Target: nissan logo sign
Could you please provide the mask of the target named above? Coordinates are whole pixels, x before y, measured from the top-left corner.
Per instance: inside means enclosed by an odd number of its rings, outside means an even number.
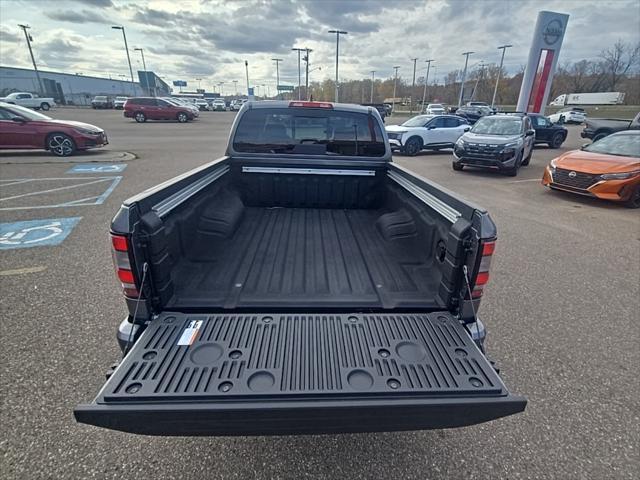
[[[575,171],[572,171],[567,175],[571,178],[575,178],[577,174]]]
[[[557,19],[552,19],[544,28],[542,34],[544,42],[548,45],[552,45],[556,43],[560,39],[563,34],[563,26],[561,21]]]

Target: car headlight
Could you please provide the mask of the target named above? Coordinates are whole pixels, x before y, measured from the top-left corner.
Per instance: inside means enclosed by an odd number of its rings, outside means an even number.
[[[556,171],[555,170],[557,166],[557,158],[555,158],[551,160],[549,165],[552,171]]]
[[[456,141],[455,145],[463,150],[466,145],[466,142],[464,141],[462,137],[461,137]]]
[[[503,145],[502,148],[504,150],[511,150],[515,149],[520,146],[520,142],[513,142]]]
[[[603,180],[625,180],[631,178],[635,176],[640,175],[640,170],[636,170],[634,171],[621,173],[603,174],[599,176]]]
[[[73,129],[82,134],[89,135],[98,135],[102,133],[102,131],[100,130],[93,130],[77,127],[76,127]]]

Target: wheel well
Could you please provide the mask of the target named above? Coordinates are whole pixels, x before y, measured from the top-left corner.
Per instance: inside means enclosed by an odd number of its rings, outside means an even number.
[[[45,140],[45,144],[44,146],[45,150],[48,150],[48,145],[50,137],[57,134],[65,135],[67,137],[73,142],[74,146],[74,147],[78,148],[75,141],[71,136],[64,132],[58,131],[54,132],[51,132],[46,135]]]
[[[593,136],[595,137],[596,136],[600,134],[603,134],[608,135],[612,133],[610,129],[604,128],[602,128],[595,131]]]
[[[409,137],[405,143],[405,145],[410,141],[414,139],[418,140],[420,145],[420,146],[424,146],[424,142],[422,138],[421,137],[417,135],[412,135],[414,136]]]

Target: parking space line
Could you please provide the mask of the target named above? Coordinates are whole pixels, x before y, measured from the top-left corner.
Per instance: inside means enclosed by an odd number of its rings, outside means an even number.
[[[48,268],[45,266],[38,266],[36,267],[28,267],[17,269],[8,270],[0,271],[0,276],[6,276],[19,275],[33,273],[38,273],[43,271]]]
[[[0,202],[5,201],[31,196],[42,194],[52,193],[53,192],[72,189],[90,185],[102,182],[105,182],[105,179],[102,179],[94,181],[85,183],[81,183],[69,186],[55,188],[41,191],[31,192],[24,194],[17,195],[10,197],[0,198]]]

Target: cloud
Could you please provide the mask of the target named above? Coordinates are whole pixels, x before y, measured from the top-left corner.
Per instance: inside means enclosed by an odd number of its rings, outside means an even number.
[[[82,24],[83,23],[109,23],[109,19],[104,17],[102,14],[86,10],[79,11],[67,10],[46,12],[43,14],[50,19],[59,21]]]
[[[11,31],[8,26],[0,25],[0,39],[4,44],[4,42],[11,43],[19,43],[24,37],[20,33]]]
[[[102,7],[113,7],[114,3],[110,0],[70,0],[77,3],[85,4],[89,6]]]

